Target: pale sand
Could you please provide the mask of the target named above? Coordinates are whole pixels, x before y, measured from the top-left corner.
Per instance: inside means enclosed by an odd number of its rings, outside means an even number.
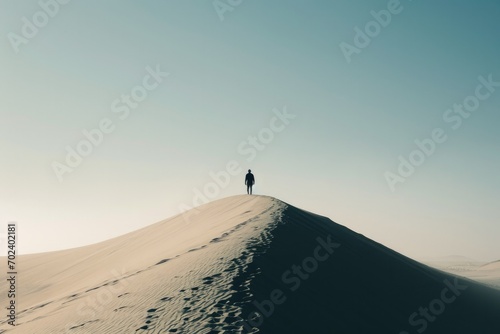
[[[478,261],[462,260],[458,259],[451,261],[444,259],[438,261],[434,259],[425,261],[423,262],[429,265],[440,270],[450,273],[468,278],[500,290],[500,261],[495,261],[490,263],[486,263]]]
[[[242,195],[219,200],[200,207],[191,213],[174,217],[129,234],[94,245],[56,252],[21,256],[19,262],[18,326],[12,328],[2,316],[0,331],[10,333],[242,333],[252,330],[250,313],[261,310],[264,315],[253,323],[258,325],[254,332],[274,334],[279,333],[399,333],[404,330],[414,334],[420,327],[409,323],[410,314],[440,298],[447,287],[445,281],[454,282],[454,277],[422,265],[325,218],[297,209],[271,197]],[[466,289],[455,294],[448,290],[448,299],[455,297],[435,319],[427,323],[426,333],[500,334],[500,293],[470,281],[462,280],[458,283]],[[294,273],[293,265],[307,265],[309,272]],[[1,281],[0,290],[6,292],[6,281]],[[321,257],[321,261],[311,259],[315,256]]]

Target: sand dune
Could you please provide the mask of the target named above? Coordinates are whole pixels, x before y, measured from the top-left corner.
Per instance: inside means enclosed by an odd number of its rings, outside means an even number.
[[[446,259],[440,260],[429,260],[422,262],[443,271],[456,275],[462,276],[490,286],[496,289],[500,290],[500,261],[496,261],[488,263],[477,261],[467,259],[467,260],[457,258],[457,259],[450,261]]]
[[[482,266],[482,269],[488,269],[496,270],[500,269],[500,260],[498,261],[496,261],[488,263]]]
[[[500,261],[496,261],[484,265],[471,272],[467,273],[465,276],[472,279],[488,284],[500,290]]]
[[[500,334],[500,292],[471,281],[443,273],[411,260],[328,219],[296,208],[271,197],[245,195],[232,197],[210,203],[185,216],[177,216],[129,234],[94,245],[57,252],[20,256],[18,326],[12,327],[2,320],[0,328],[1,333],[225,333],[381,333],[408,334],[413,333]],[[5,292],[6,282],[2,281],[0,288]]]

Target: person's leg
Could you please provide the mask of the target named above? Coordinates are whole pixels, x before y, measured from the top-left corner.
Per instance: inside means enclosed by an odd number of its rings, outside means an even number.
[[[253,185],[250,185],[250,194],[252,194],[252,189]]]
[[[250,194],[250,190],[251,188],[249,187],[251,186],[247,184],[247,194]]]

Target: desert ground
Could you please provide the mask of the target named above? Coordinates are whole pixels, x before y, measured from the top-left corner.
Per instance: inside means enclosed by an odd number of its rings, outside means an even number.
[[[18,312],[15,327],[9,325],[5,316],[0,324],[0,333],[74,334],[93,333],[333,333],[355,334],[378,333],[411,334],[415,333],[500,334],[500,292],[486,284],[498,284],[499,263],[481,264],[466,272],[455,269],[456,276],[415,261],[326,218],[295,207],[272,197],[241,195],[218,200],[134,232],[100,243],[78,248],[46,253],[23,255],[19,258]],[[1,291],[8,289],[5,279],[0,286]]]

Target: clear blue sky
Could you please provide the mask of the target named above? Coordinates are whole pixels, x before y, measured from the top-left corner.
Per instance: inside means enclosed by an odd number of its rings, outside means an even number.
[[[211,180],[210,173],[225,170],[227,162],[236,161],[241,170],[210,199],[244,193],[243,176],[249,167],[256,175],[255,193],[269,195],[330,218],[413,258],[458,254],[485,260],[500,260],[500,203],[500,87],[481,88],[480,93],[490,93],[457,129],[443,118],[447,110],[475,93],[481,76],[500,82],[499,56],[500,3],[494,0],[468,1],[401,0],[400,5],[386,1],[273,1],[245,0],[228,10],[227,0],[221,1],[217,10],[211,1],[74,1],[54,7],[54,2],[44,10],[37,1],[0,1],[0,115],[0,218],[3,223],[18,221],[20,250],[25,253],[68,248],[104,240],[150,224],[178,213],[183,205],[192,206],[195,189],[203,190]],[[404,183],[397,182],[392,192],[384,174],[397,173],[400,155],[407,158],[418,148],[413,141],[429,138],[435,128],[441,128],[447,136]],[[53,169],[54,161],[64,165],[68,146],[74,149],[85,137],[81,131],[95,129],[107,118],[113,127],[72,172],[63,174],[61,183]],[[358,47],[348,62],[340,45],[356,46],[354,27],[372,29],[369,46]],[[124,120],[120,118],[127,107],[120,99],[134,90],[148,94]],[[158,67],[169,74],[152,90],[143,90],[143,79]],[[389,9],[395,11],[386,27],[374,23],[373,12]],[[285,109],[296,117],[283,126],[272,118]],[[262,135],[268,143],[254,150],[247,137]],[[270,140],[270,121],[276,126]]]

